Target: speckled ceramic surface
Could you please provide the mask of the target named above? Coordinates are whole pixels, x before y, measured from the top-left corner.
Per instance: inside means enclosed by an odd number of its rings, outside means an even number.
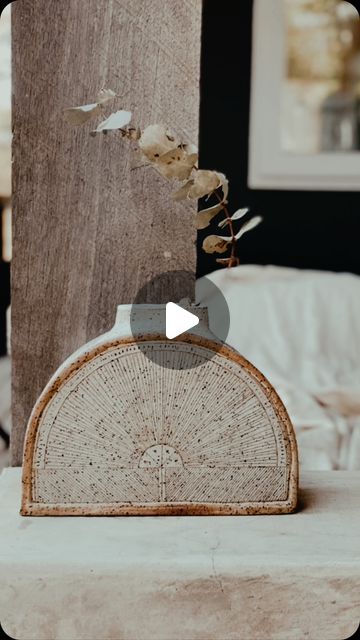
[[[22,515],[48,515],[221,514],[278,513],[293,511],[296,507],[298,476],[297,450],[293,429],[285,409],[274,390],[263,375],[231,348],[219,344],[207,327],[207,309],[199,307],[190,308],[200,319],[199,325],[172,341],[157,331],[165,309],[162,305],[137,306],[139,332],[134,336],[134,326],[129,323],[131,306],[118,307],[117,322],[112,330],[81,348],[62,365],[50,381],[35,406],[28,424],[24,454]]]

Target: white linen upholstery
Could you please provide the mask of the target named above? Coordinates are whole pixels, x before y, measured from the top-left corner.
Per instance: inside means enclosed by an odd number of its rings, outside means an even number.
[[[296,429],[302,467],[309,469],[360,469],[360,277],[352,274],[300,270],[270,266],[263,267],[250,265],[216,271],[207,276],[222,292],[229,306],[231,320],[227,342],[258,367],[275,387],[285,404]],[[211,328],[216,333],[221,320],[218,298],[207,290],[206,279],[197,280],[197,299],[209,306]]]

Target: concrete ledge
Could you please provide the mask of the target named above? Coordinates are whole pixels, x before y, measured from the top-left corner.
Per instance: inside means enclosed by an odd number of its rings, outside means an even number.
[[[191,517],[21,517],[19,513],[21,482],[21,469],[6,469],[0,478],[0,622],[8,635],[21,640],[252,640],[342,640],[352,635],[360,621],[360,472],[324,472],[304,473],[301,479],[301,509],[297,514],[277,516]]]

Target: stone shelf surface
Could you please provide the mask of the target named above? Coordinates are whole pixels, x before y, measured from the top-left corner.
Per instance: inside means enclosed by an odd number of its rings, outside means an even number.
[[[22,640],[343,640],[355,633],[360,617],[360,472],[304,472],[301,477],[300,509],[296,514],[276,516],[152,517],[20,517],[19,512],[21,485],[21,469],[4,469],[0,480],[0,621],[8,636]]]

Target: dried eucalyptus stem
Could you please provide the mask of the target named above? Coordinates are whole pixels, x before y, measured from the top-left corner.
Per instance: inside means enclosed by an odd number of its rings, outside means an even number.
[[[152,165],[164,178],[182,183],[172,195],[175,201],[208,199],[213,197],[217,200],[216,204],[195,213],[195,225],[198,230],[206,229],[215,217],[222,213],[223,217],[218,223],[219,228],[227,228],[230,235],[226,236],[211,234],[204,239],[202,247],[205,252],[221,254],[231,251],[227,257],[217,258],[216,262],[230,268],[239,264],[237,253],[237,243],[241,236],[259,224],[263,218],[255,216],[244,223],[236,233],[234,223],[243,218],[248,212],[247,208],[239,209],[231,215],[228,209],[228,181],[225,175],[214,170],[198,169],[198,151],[193,145],[183,142],[162,124],[149,125],[143,131],[130,125],[132,115],[130,111],[120,110],[111,114],[92,131],[91,136],[117,130],[122,136],[136,142],[148,164]],[[102,90],[96,102],[65,110],[66,118],[73,124],[81,124],[102,113],[106,103],[117,96],[112,90]]]

